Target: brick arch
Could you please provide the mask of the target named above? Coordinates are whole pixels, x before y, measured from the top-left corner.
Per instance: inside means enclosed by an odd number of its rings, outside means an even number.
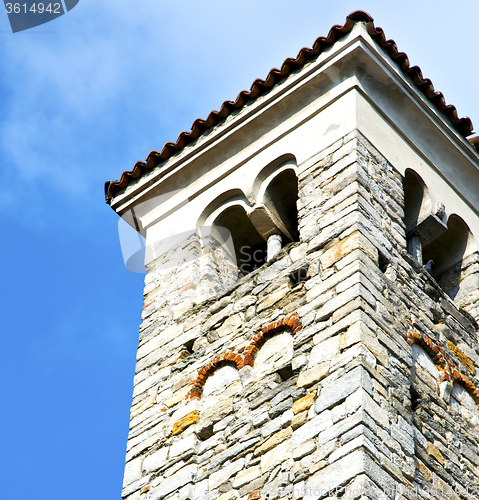
[[[254,356],[262,345],[270,338],[276,334],[289,329],[293,335],[303,328],[297,313],[293,314],[285,317],[266,326],[256,335],[251,338],[250,343],[244,350],[244,356],[233,352],[226,352],[216,358],[199,370],[197,378],[185,399],[192,399],[194,398],[201,399],[204,386],[208,377],[212,375],[217,369],[228,365],[233,366],[239,370],[245,366],[254,366]]]
[[[254,366],[254,359],[256,354],[263,344],[270,338],[276,334],[289,329],[293,335],[297,333],[303,327],[296,312],[270,324],[262,328],[261,332],[251,338],[250,343],[245,349],[243,361],[241,366]]]
[[[436,364],[436,368],[440,371],[440,382],[447,381],[461,385],[471,396],[477,405],[479,406],[479,390],[471,380],[470,378],[460,372],[451,359],[440,346],[426,335],[422,335],[416,331],[409,331],[407,335],[407,342],[411,345],[416,344],[424,350],[433,360]]]
[[[215,371],[220,368],[226,366],[233,366],[239,370],[243,366],[243,357],[236,353],[230,351],[219,356],[199,370],[197,380],[193,383],[193,387],[186,397],[188,399],[196,398],[201,399],[204,386],[208,377],[214,374]]]

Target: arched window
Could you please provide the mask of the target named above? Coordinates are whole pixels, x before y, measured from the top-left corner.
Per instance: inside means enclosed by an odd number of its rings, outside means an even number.
[[[411,231],[414,227],[418,225],[419,221],[428,215],[431,211],[431,203],[427,188],[421,177],[417,173],[410,169],[407,169],[403,178],[404,198],[404,209],[405,213],[404,220],[406,227],[406,232]]]
[[[218,369],[206,379],[205,383],[204,383],[202,396],[204,398],[214,394],[221,394],[227,387],[236,382],[240,385],[241,384],[238,370],[234,365],[224,365]]]
[[[456,214],[447,215],[445,206],[440,203],[433,203],[427,187],[419,175],[408,168],[403,179],[404,193],[404,221],[406,228],[406,235],[409,253],[421,264],[425,266],[428,272],[433,276],[444,291],[456,302],[469,293],[473,285],[470,281],[475,278],[479,285],[479,277],[469,278],[469,283],[465,283],[463,275],[463,263],[466,257],[472,254],[477,248],[472,234],[464,220]]]
[[[403,179],[404,195],[404,220],[406,228],[406,233],[408,252],[422,265],[424,260],[423,249],[429,245],[445,232],[447,227],[443,220],[444,216],[444,207],[439,204],[433,212],[431,201],[427,187],[420,176],[412,170],[407,169]]]
[[[279,370],[285,367],[291,362],[293,355],[293,338],[290,331],[283,331],[267,339],[256,354],[254,362],[254,373],[257,378],[261,378],[268,374]]]
[[[211,233],[224,234],[223,239],[231,238],[231,257],[235,262],[240,275],[245,275],[261,266],[276,255],[285,244],[299,240],[297,203],[298,197],[298,183],[295,159],[290,155],[285,155],[264,168],[257,176],[249,190],[245,188],[248,193],[248,198],[241,189],[234,189],[222,194],[205,208],[198,222],[200,227],[209,226],[214,229]]]
[[[431,260],[435,263],[431,268],[431,273],[441,287],[453,300],[460,298],[461,294],[462,270],[462,263],[465,258],[476,250],[475,242],[472,234],[462,218],[453,213],[448,219],[447,224],[447,230],[431,244],[423,249],[423,258],[425,263]]]
[[[213,222],[213,226],[219,228],[225,228],[231,235],[234,247],[235,257],[238,269],[241,275],[245,275],[259,267],[266,262],[267,254],[267,243],[258,231],[251,221],[243,207],[238,205],[232,205],[224,210]]]

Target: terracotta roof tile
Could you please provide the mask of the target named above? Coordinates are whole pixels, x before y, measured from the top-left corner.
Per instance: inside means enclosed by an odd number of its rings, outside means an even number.
[[[452,105],[447,105],[442,92],[436,92],[430,80],[423,78],[422,72],[418,66],[410,67],[408,58],[406,54],[398,51],[396,44],[393,40],[387,40],[382,29],[374,26],[373,19],[370,15],[362,11],[356,11],[347,16],[344,26],[335,25],[331,29],[327,37],[318,37],[311,48],[302,48],[296,58],[287,58],[283,63],[280,69],[272,68],[265,80],[258,79],[253,82],[250,91],[241,91],[235,101],[225,101],[219,111],[212,111],[206,120],[198,119],[194,121],[190,132],[181,132],[176,143],[168,142],[163,146],[161,152],[155,151],[150,152],[145,162],[138,161],[131,171],[124,171],[119,181],[110,181],[105,183],[105,195],[108,203],[118,193],[127,187],[133,181],[140,178],[147,172],[166,160],[202,135],[205,130],[213,127],[232,113],[271,89],[274,85],[283,80],[293,72],[318,55],[342,37],[350,32],[357,22],[365,23],[367,31],[376,43],[386,51],[393,61],[397,63],[404,74],[409,76],[418,89],[423,93],[440,112],[444,113],[458,132],[465,137],[469,136],[472,132],[472,123],[469,117],[459,119],[456,108]]]

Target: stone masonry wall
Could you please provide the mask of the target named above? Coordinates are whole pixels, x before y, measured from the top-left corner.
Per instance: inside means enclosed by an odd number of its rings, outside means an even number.
[[[218,500],[270,498],[287,499],[455,499],[478,498],[479,457],[477,453],[478,426],[477,327],[472,317],[459,310],[426,271],[406,254],[401,176],[359,134],[353,133],[300,166],[298,207],[301,242],[288,245],[273,260],[231,285],[228,289],[179,315],[163,314],[161,322],[157,321],[159,295],[154,276],[147,277],[143,323],[141,327],[122,497],[129,500],[192,499]]]

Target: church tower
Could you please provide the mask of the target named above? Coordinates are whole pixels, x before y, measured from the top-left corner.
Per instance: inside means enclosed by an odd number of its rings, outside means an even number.
[[[479,141],[471,139],[472,123],[458,114],[396,47],[366,13],[354,12],[339,26],[281,66],[202,120],[195,120],[191,130],[121,175],[121,180],[105,184],[107,203],[144,238],[146,275],[122,497],[126,500],[383,499],[479,499],[479,359],[478,355],[479,287]]]

